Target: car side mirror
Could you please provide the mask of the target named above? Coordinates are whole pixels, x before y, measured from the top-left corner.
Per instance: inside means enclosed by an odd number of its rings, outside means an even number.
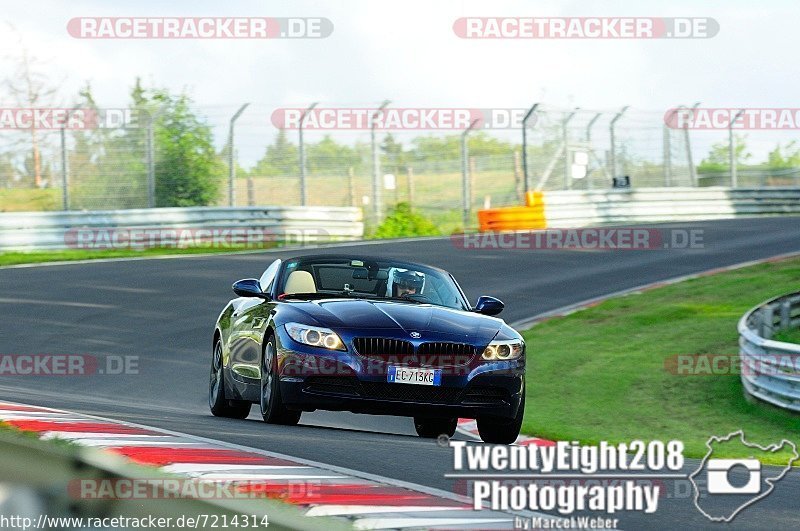
[[[504,308],[504,303],[496,298],[488,296],[480,296],[475,306],[474,311],[478,313],[491,316],[496,315],[502,312]]]
[[[232,287],[234,293],[240,297],[261,298],[269,300],[269,295],[262,292],[260,282],[256,279],[245,279],[235,282]]]

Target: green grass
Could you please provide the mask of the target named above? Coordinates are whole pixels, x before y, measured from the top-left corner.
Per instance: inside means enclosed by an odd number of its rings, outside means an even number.
[[[744,397],[739,375],[680,376],[665,369],[665,361],[678,354],[709,354],[738,355],[737,322],[744,312],[766,299],[797,290],[800,279],[800,260],[794,260],[760,265],[692,280],[642,293],[616,298],[565,317],[544,322],[523,333],[528,345],[527,406],[522,432],[556,440],[628,442],[634,439],[683,440],[686,446],[685,456],[702,457],[706,452],[705,441],[712,435],[724,435],[742,428],[749,441],[764,444],[776,443],[785,438],[800,444],[800,416]],[[777,463],[788,454],[770,456]]]
[[[58,210],[62,208],[62,199],[60,189],[0,189],[0,212],[50,211],[54,210]]]
[[[239,247],[235,246],[226,248],[201,246],[184,248],[160,247],[140,250],[130,249],[106,250],[77,250],[4,252],[0,254],[0,267],[21,264],[100,259],[117,258],[144,257],[213,253],[221,253],[261,249],[252,247]],[[275,248],[271,246],[262,249]]]
[[[788,330],[782,330],[775,333],[773,338],[774,340],[792,343],[800,343],[800,329],[792,329]]]

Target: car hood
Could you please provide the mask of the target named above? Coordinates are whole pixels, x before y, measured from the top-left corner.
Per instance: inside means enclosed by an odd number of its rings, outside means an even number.
[[[323,300],[292,303],[295,308],[310,316],[322,326],[341,329],[382,331],[402,333],[406,338],[411,332],[418,332],[427,340],[458,341],[474,343],[489,343],[503,325],[503,320],[471,312],[456,310],[428,304],[413,304],[391,301],[359,300]]]

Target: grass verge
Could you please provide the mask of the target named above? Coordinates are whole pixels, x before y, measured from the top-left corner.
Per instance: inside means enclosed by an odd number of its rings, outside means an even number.
[[[738,356],[737,323],[742,314],[762,301],[797,289],[800,279],[800,258],[781,262],[764,264],[691,280],[641,293],[611,299],[597,306],[539,324],[523,333],[528,345],[527,405],[522,432],[556,440],[576,440],[590,444],[604,440],[615,443],[635,440],[683,440],[687,457],[703,457],[707,451],[705,444],[710,435],[724,435],[742,428],[748,441],[764,445],[788,439],[800,445],[800,416],[763,403],[747,400],[743,394],[739,375],[678,375],[665,368],[674,356],[684,354],[715,354]],[[786,463],[788,452],[767,455],[763,462]]]
[[[0,253],[0,267],[20,264],[100,259],[140,257],[151,257],[173,255],[202,254],[209,253],[224,253],[251,250],[249,251],[268,250],[276,246],[266,247],[239,246],[223,247],[200,246],[183,248],[169,247],[162,247],[143,249],[86,250],[32,251],[8,252]]]

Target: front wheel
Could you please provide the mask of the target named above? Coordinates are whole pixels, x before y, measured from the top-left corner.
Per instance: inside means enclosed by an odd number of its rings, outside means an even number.
[[[420,437],[427,438],[436,438],[443,434],[449,437],[453,436],[456,430],[457,424],[457,418],[453,417],[449,418],[414,417],[415,430]]]
[[[301,412],[289,410],[284,406],[280,393],[279,378],[277,374],[277,361],[274,335],[265,344],[261,371],[260,407],[264,422],[272,424],[297,425],[301,416]]]
[[[498,444],[510,444],[514,443],[519,435],[524,414],[525,399],[524,395],[518,409],[516,416],[512,419],[482,418],[477,418],[477,425],[479,434],[482,440],[487,443]]]
[[[215,344],[213,353],[209,381],[209,404],[211,412],[214,416],[243,419],[248,417],[251,407],[251,403],[246,401],[232,400],[226,399],[225,395],[223,362],[222,359],[222,346],[221,341],[219,338]]]

